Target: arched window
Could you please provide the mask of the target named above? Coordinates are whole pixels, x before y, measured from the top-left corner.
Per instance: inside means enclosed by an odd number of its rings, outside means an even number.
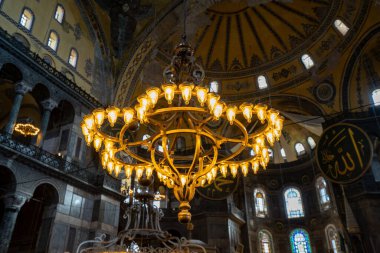
[[[312,68],[314,65],[314,63],[312,59],[308,54],[304,54],[304,56],[303,54],[301,58],[303,65],[304,63],[305,68],[308,69]]]
[[[312,253],[311,248],[309,236],[307,232],[303,229],[295,229],[291,232],[290,237],[290,241],[291,245],[292,253]]]
[[[264,89],[268,87],[268,84],[265,76],[261,75],[257,78],[258,88],[260,89]]]
[[[316,181],[316,188],[320,204],[321,209],[322,211],[326,210],[330,208],[330,197],[328,193],[327,184],[324,178],[322,177],[318,177]]]
[[[254,150],[252,148],[250,151],[250,156],[252,156],[252,157],[256,155]]]
[[[209,91],[211,92],[218,93],[219,91],[219,85],[218,81],[212,81],[210,84],[210,86]]]
[[[51,31],[49,35],[49,36],[47,44],[52,50],[57,51],[58,44],[59,42],[59,38],[56,32],[52,31]]]
[[[274,157],[274,153],[273,149],[269,148],[268,147],[268,152],[270,161],[273,161]]]
[[[340,241],[339,235],[334,225],[330,224],[325,228],[326,238],[327,242],[328,241],[329,252],[332,252],[337,253],[341,252]]]
[[[78,58],[78,53],[76,49],[72,48],[70,52],[69,59],[68,61],[70,65],[74,67],[75,68],[77,64]]]
[[[300,191],[295,188],[289,188],[284,192],[285,204],[286,204],[287,216],[289,218],[296,218],[303,217],[304,215],[302,200]]]
[[[307,138],[307,141],[311,149],[314,149],[316,147],[316,143],[314,139],[310,136]]]
[[[304,147],[303,144],[300,143],[296,143],[295,145],[295,149],[298,157],[299,156],[304,155],[306,152]]]
[[[143,142],[144,141],[150,138],[151,136],[148,134],[144,134],[142,138]],[[141,147],[144,149],[148,149],[148,146],[142,145]]]
[[[60,23],[64,22],[63,21],[64,15],[65,15],[65,11],[63,7],[63,6],[58,4],[56,8],[55,14],[54,16],[55,20],[56,20]]]
[[[375,89],[372,93],[372,97],[374,104],[374,106],[379,106],[380,104],[380,89]]]
[[[260,188],[256,188],[254,191],[255,213],[256,212],[257,217],[263,218],[267,216],[267,207],[266,198],[264,190]]]
[[[286,161],[287,158],[286,155],[284,148],[281,148],[280,151],[282,158]]]
[[[28,30],[31,30],[33,23],[34,19],[34,15],[32,11],[30,9],[26,8],[24,8],[19,21],[20,25],[24,27]]]
[[[339,19],[338,19],[334,21],[334,25],[337,30],[344,36],[346,35],[349,30],[349,29],[345,23],[344,23]]]
[[[274,252],[273,247],[273,242],[272,237],[270,232],[266,230],[262,230],[258,232],[259,246],[259,252],[262,253],[270,253]]]

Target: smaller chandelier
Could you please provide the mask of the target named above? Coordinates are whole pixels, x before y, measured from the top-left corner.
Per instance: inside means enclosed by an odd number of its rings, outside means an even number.
[[[96,151],[100,154],[102,166],[111,174],[118,176],[122,169],[127,179],[134,173],[139,180],[149,180],[155,171],[158,178],[164,185],[174,190],[174,195],[180,203],[178,218],[181,223],[188,223],[191,219],[189,202],[193,199],[196,187],[202,187],[213,182],[217,176],[218,172],[225,178],[229,172],[235,178],[239,170],[245,177],[251,169],[255,175],[261,166],[264,170],[269,162],[269,147],[280,138],[284,120],[277,110],[268,109],[266,105],[245,102],[239,105],[228,105],[220,99],[220,96],[201,85],[204,78],[204,69],[194,62],[193,49],[183,40],[176,48],[172,63],[164,71],[165,83],[159,87],[151,87],[138,97],[135,106],[120,108],[112,105],[106,109],[100,108],[85,116],[81,125],[82,131],[89,146],[92,142]],[[180,138],[184,144],[180,149],[177,143]],[[147,136],[147,132],[152,134]]]
[[[26,137],[27,136],[34,136],[38,134],[40,130],[40,129],[29,123],[17,123],[15,126],[14,130],[19,133],[20,133]]]

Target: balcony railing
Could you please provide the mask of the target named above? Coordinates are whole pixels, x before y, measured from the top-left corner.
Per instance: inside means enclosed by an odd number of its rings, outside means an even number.
[[[13,139],[11,135],[4,133],[0,133],[0,150],[5,149],[23,156],[23,157],[38,163],[43,167],[48,167],[54,169],[62,175],[68,177],[76,179],[93,186],[101,186],[115,192],[120,192],[120,181],[111,177],[107,175],[99,175],[75,164],[65,160],[59,156],[50,153],[36,146],[29,144],[23,143],[15,139]]]

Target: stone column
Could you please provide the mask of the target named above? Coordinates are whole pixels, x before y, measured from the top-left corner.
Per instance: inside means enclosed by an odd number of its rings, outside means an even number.
[[[7,253],[8,249],[12,236],[18,214],[21,208],[25,202],[27,198],[24,196],[17,194],[11,194],[3,196],[2,200],[4,202],[4,214],[2,220],[0,224],[0,253]]]
[[[24,96],[27,92],[31,91],[32,87],[27,84],[24,82],[20,82],[15,85],[15,95],[12,107],[10,113],[8,122],[5,128],[5,132],[11,134],[13,133],[14,128],[22,101]]]
[[[42,101],[41,104],[43,108],[43,113],[40,127],[40,131],[37,138],[36,143],[37,146],[40,147],[44,144],[43,143],[48,125],[50,118],[51,112],[56,106],[57,108],[57,102],[51,99],[49,99]]]

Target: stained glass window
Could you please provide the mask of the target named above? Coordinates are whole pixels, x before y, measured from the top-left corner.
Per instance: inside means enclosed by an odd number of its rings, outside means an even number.
[[[314,62],[311,57],[307,54],[303,54],[305,55],[302,55],[301,59],[303,64],[304,64],[305,68],[308,69],[312,68],[314,66]]]
[[[259,252],[264,253],[270,253],[274,252],[273,250],[273,246],[272,237],[269,231],[264,230],[260,230],[258,235],[259,239]]]
[[[258,88],[260,89],[264,89],[268,87],[268,84],[265,76],[261,75],[257,78]]]
[[[316,143],[314,139],[310,136],[307,138],[307,141],[311,149],[314,149],[316,147]]]
[[[375,89],[372,93],[372,97],[374,104],[374,106],[379,106],[380,104],[380,89]]]
[[[25,8],[22,13],[19,23],[28,30],[31,30],[34,18],[34,16],[31,10]]]
[[[295,144],[295,149],[298,157],[299,156],[300,156],[306,153],[305,149],[303,145],[304,144],[298,143]]]
[[[328,242],[329,248],[331,251],[332,252],[337,253],[341,252],[340,241],[339,235],[334,225],[330,224],[325,228],[326,238]]]
[[[316,188],[320,204],[321,210],[326,210],[330,208],[330,197],[328,193],[327,186],[327,184],[324,178],[323,177],[319,177],[316,181]]]
[[[344,36],[346,35],[349,30],[349,29],[345,23],[344,23],[339,19],[338,19],[334,21],[334,25],[337,30]]]
[[[60,5],[57,5],[55,14],[54,18],[60,23],[62,23],[64,16],[65,12],[64,8]]]
[[[303,229],[296,229],[291,232],[290,236],[291,248],[293,253],[310,253],[312,252],[311,249],[310,241],[308,233]]]
[[[264,190],[260,188],[256,188],[254,191],[254,196],[255,206],[256,216],[259,217],[263,218],[267,216],[267,209],[266,198]]]
[[[285,204],[286,204],[287,216],[289,218],[294,218],[303,217],[304,215],[303,207],[302,202],[301,195],[300,191],[294,188],[289,188],[284,192]]]

